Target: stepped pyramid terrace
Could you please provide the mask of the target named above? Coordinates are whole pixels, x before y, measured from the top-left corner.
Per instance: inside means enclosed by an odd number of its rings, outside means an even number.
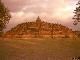
[[[20,24],[18,24],[18,25],[7,32],[6,32],[5,36],[7,37],[11,37],[12,39],[12,37],[21,38],[38,38],[36,37],[45,38],[69,38],[76,37],[76,36],[72,31],[72,29],[70,29],[67,27],[60,24],[57,24],[45,22],[41,20],[39,16],[38,17],[36,20],[37,21],[31,22],[27,22]]]

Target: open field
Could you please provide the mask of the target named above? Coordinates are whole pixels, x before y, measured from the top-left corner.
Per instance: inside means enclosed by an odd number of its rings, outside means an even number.
[[[72,60],[73,57],[80,56],[80,39],[67,38],[53,39],[38,39],[40,38],[34,39],[36,38],[32,39],[19,39],[13,38],[15,39],[3,39],[5,40],[0,39],[0,60]]]

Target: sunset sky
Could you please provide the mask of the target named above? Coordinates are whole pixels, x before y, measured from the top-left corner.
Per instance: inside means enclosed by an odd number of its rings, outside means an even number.
[[[9,29],[15,26],[20,23],[27,21],[36,21],[34,20],[38,17],[36,16],[40,16],[43,21],[51,22],[56,23],[62,24],[67,26],[75,30],[76,30],[80,29],[79,24],[77,27],[73,25],[73,22],[72,17],[74,16],[73,12],[76,7],[76,2],[77,4],[78,0],[2,0],[2,1],[8,9],[9,9],[12,16],[12,17],[7,27],[7,29]]]

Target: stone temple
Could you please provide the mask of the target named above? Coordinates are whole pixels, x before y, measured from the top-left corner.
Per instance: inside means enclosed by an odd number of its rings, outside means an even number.
[[[21,38],[72,38],[77,36],[72,32],[72,29],[70,29],[67,27],[60,24],[57,24],[45,22],[41,20],[39,16],[38,17],[36,20],[37,21],[31,22],[27,22],[20,24],[17,25],[17,26],[6,32],[5,36],[7,37],[11,37],[12,39],[12,37]]]

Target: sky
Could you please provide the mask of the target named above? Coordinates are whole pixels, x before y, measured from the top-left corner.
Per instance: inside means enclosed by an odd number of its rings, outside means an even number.
[[[62,24],[69,27],[70,28],[74,30],[79,30],[80,28],[79,26],[80,26],[80,25],[75,26],[73,25],[73,21],[75,21],[71,18],[74,16],[74,13],[73,13],[76,7],[76,2],[77,4],[78,0],[2,0],[2,1],[4,4],[10,11],[12,17],[9,22],[9,24],[8,24],[6,29],[8,30],[17,25],[18,24],[25,22],[31,21],[35,21],[37,17],[37,16],[41,16],[39,17],[43,20],[42,21],[54,23]]]

